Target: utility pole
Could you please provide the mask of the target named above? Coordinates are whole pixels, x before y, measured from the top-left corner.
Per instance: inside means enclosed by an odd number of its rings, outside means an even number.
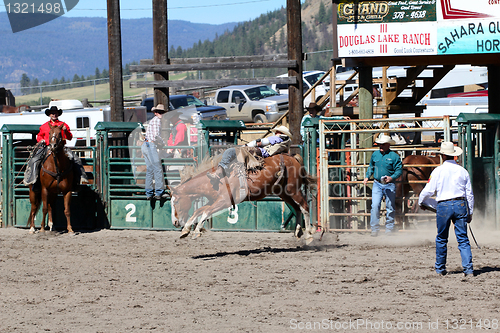
[[[167,0],[153,0],[153,41],[154,49],[153,58],[155,66],[161,64],[161,65],[169,63],[168,56],[168,28],[167,5]],[[163,104],[168,110],[169,100],[169,92],[168,88],[158,88],[154,87],[154,102],[155,106],[158,104]],[[154,73],[154,81],[168,80],[168,72],[162,73]]]
[[[123,103],[123,90],[122,67],[121,29],[119,0],[107,0],[107,12],[108,34],[109,73],[110,97],[111,121],[116,122],[122,122],[124,118],[123,112],[124,108]]]
[[[289,128],[291,133],[295,133],[291,144],[296,145],[300,144],[302,139],[300,135],[300,126],[303,115],[303,99],[302,60],[302,44],[301,21],[301,7],[300,0],[287,0],[287,31],[288,53],[288,59],[297,61],[297,67],[288,68],[288,77],[297,77],[297,84],[289,85],[288,89],[289,103]]]

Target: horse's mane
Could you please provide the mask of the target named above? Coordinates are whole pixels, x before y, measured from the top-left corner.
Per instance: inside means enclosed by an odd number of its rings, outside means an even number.
[[[194,166],[186,166],[180,171],[181,183],[182,184],[186,182],[195,176],[199,174],[207,171],[218,165],[222,158],[222,154],[220,154],[212,157],[208,156],[203,159],[198,165]]]

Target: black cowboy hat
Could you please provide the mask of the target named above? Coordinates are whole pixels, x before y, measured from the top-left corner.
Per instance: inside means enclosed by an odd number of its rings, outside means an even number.
[[[322,111],[322,107],[313,102],[312,101],[306,109],[309,111],[310,110],[314,110],[318,112],[321,112]]]
[[[45,110],[45,114],[48,116],[53,113],[57,113],[58,116],[62,116],[60,115],[64,112],[56,106],[51,106],[53,107],[48,108]]]

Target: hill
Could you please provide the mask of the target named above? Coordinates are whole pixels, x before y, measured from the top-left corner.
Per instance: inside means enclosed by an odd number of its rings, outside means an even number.
[[[21,77],[24,72],[31,78],[37,78],[41,81],[64,77],[69,80],[76,74],[85,76],[93,74],[96,68],[103,69],[108,67],[107,20],[103,18],[68,18],[64,16],[40,26],[17,33],[12,33],[6,13],[0,11],[0,30],[2,37],[2,41],[0,49],[0,87],[4,83],[19,83]],[[124,19],[121,26],[122,36],[122,50],[123,64],[146,58],[151,58],[153,54],[153,44],[152,19]],[[217,34],[222,34],[228,30],[232,30],[237,23],[229,23],[220,25],[200,24],[177,20],[169,20],[169,46],[187,48],[200,41],[213,40]]]

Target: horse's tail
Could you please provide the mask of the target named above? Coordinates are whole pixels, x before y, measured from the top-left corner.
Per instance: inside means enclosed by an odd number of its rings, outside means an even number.
[[[298,161],[301,167],[300,168],[300,178],[302,179],[302,183],[307,187],[310,189],[315,189],[317,186],[317,177],[313,176],[308,173],[304,167],[304,162],[302,156],[299,154],[295,154],[293,157]]]

